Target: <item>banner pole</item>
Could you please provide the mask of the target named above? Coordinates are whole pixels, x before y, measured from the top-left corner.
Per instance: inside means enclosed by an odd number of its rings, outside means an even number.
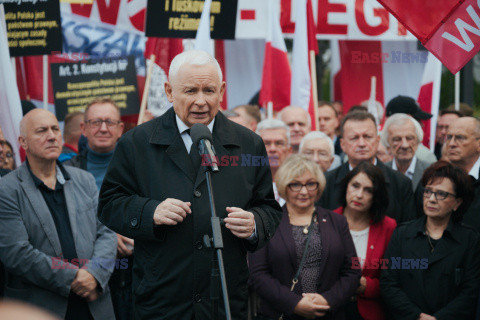
[[[460,110],[460,106],[459,108],[460,102],[460,72],[462,71],[458,71],[455,75],[455,110],[458,111]]]
[[[317,81],[316,72],[315,55],[315,51],[313,50],[309,50],[310,56],[310,66],[312,95],[314,111],[314,115],[315,131],[319,131],[318,102]]]
[[[48,55],[43,55],[43,109],[47,110],[48,108]]]
[[[151,77],[153,72],[153,68],[156,58],[154,53],[150,57],[150,65],[147,71],[147,75],[144,88],[139,115],[137,125],[140,125],[143,121],[144,116],[146,108],[148,97],[149,88],[151,81]]]
[[[273,102],[271,101],[270,100],[267,104],[267,119],[273,119]]]

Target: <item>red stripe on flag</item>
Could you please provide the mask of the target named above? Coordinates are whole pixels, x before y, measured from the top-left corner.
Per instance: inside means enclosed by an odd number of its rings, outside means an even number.
[[[240,19],[243,20],[255,20],[256,18],[256,14],[255,10],[241,10],[240,15]]]
[[[429,113],[432,113],[433,87],[433,82],[423,84],[420,90],[418,98],[418,102],[422,110]],[[422,142],[426,147],[429,147],[430,141],[430,137],[431,119],[427,120],[420,120],[423,124],[424,138]]]
[[[226,82],[227,80],[226,64],[225,49],[224,41],[222,40],[216,40],[215,43],[215,56],[220,66],[223,76],[223,81]],[[223,97],[221,103],[221,107],[224,111],[228,109],[227,98],[227,88],[225,88],[224,96]]]

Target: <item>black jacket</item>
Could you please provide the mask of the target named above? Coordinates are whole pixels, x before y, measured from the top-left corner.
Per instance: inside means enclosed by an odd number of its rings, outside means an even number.
[[[480,236],[474,229],[461,223],[455,224],[451,221],[432,253],[430,245],[425,234],[425,216],[402,225],[394,231],[385,255],[390,262],[388,269],[383,270],[380,282],[382,296],[389,309],[392,318],[402,320],[416,320],[421,312],[434,316],[438,320],[451,320],[474,319],[478,294],[480,289]],[[400,268],[393,267],[391,260],[401,258]]]
[[[387,188],[389,199],[389,205],[386,214],[390,217],[394,219],[399,223],[417,218],[411,181],[402,174],[390,168],[377,159],[377,166],[383,172]],[[333,210],[341,206],[340,196],[342,181],[349,171],[349,164],[348,162],[333,170],[325,173],[327,183],[325,189],[319,202],[320,206],[328,209]]]
[[[202,167],[196,174],[175,122],[175,115],[173,107],[162,116],[137,127],[123,135],[116,148],[100,192],[99,217],[104,224],[124,236],[135,239],[135,253],[133,271],[133,288],[136,319],[189,319],[204,320],[211,319],[210,294],[210,281],[212,250],[204,246],[203,241],[204,234],[211,235],[210,213],[207,186]],[[226,217],[226,206],[239,207],[254,213],[258,237],[258,241],[254,243],[237,238],[227,229],[223,228],[225,270],[233,319],[243,320],[247,318],[247,285],[248,271],[246,259],[246,251],[261,248],[272,237],[281,217],[281,210],[274,197],[271,176],[266,150],[260,137],[251,131],[230,121],[223,114],[217,113],[213,130],[213,145],[219,157],[239,156],[237,166],[231,162],[226,166],[220,166],[220,172],[211,174],[217,214],[220,218]],[[192,211],[183,222],[175,226],[154,227],[153,216],[156,207],[167,198],[173,198],[192,203]],[[264,157],[260,166],[246,166],[241,154]],[[223,302],[220,298],[220,319],[223,313]]]
[[[87,148],[84,148],[79,154],[68,160],[64,162],[64,165],[67,165],[83,169],[83,170],[87,170]]]

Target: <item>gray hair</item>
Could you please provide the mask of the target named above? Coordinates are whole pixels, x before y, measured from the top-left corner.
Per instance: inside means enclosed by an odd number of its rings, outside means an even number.
[[[266,119],[258,123],[256,133],[260,136],[260,132],[264,130],[275,129],[283,129],[287,132],[286,133],[288,144],[290,147],[290,128],[282,121],[278,119]]]
[[[421,126],[419,122],[409,115],[404,113],[396,113],[389,117],[386,121],[383,129],[381,133],[381,142],[385,147],[390,147],[389,141],[389,135],[388,130],[391,125],[404,125],[407,121],[411,121],[414,125],[417,138],[419,144],[423,139],[424,134]]]
[[[286,106],[288,107],[284,107],[277,115],[276,118],[281,120],[283,121],[282,117],[284,113],[285,110],[295,109],[304,111],[304,113],[306,116],[307,122],[307,126],[310,127],[311,127],[311,117],[307,110],[304,109],[304,108],[297,106]]]
[[[334,156],[335,152],[334,145],[332,139],[327,135],[323,132],[317,131],[312,131],[304,136],[299,146],[299,150],[301,153],[305,142],[309,140],[313,140],[317,139],[322,140],[326,140],[329,146],[331,154],[331,156]]]
[[[211,55],[204,51],[198,50],[190,50],[181,53],[174,57],[170,65],[168,78],[170,82],[175,78],[180,68],[185,64],[189,64],[199,66],[210,64],[214,65],[217,71],[220,82],[223,80],[223,75],[220,66],[215,58],[214,59]]]

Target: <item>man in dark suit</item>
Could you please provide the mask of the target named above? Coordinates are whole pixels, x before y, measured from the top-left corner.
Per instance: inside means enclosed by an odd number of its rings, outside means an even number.
[[[213,145],[217,155],[222,161],[220,171],[212,174],[213,191],[215,195],[217,215],[226,222],[223,230],[225,270],[231,310],[233,319],[247,319],[247,284],[248,272],[246,260],[246,251],[259,249],[272,237],[280,218],[280,208],[274,199],[271,176],[266,150],[261,138],[250,130],[230,121],[218,111],[225,87],[220,69],[216,60],[203,51],[189,51],[176,56],[171,64],[168,81],[165,85],[166,94],[173,107],[162,116],[127,132],[120,140],[115,151],[100,192],[99,213],[101,221],[118,233],[135,240],[135,257],[133,273],[134,313],[137,319],[211,319],[210,280],[213,251],[204,244],[204,235],[211,235],[210,211],[207,186],[204,171],[197,159],[198,151],[189,134],[189,128],[196,123],[205,124],[212,133]],[[220,298],[220,317],[223,318],[223,302]]]
[[[411,181],[402,174],[387,167],[375,157],[380,139],[377,133],[376,123],[373,115],[367,112],[355,112],[349,113],[342,119],[341,128],[341,145],[344,152],[348,157],[349,161],[336,169],[325,174],[327,182],[326,188],[319,202],[319,204],[325,208],[333,210],[340,206],[340,192],[342,181],[346,174],[362,161],[370,161],[378,166],[384,174],[388,190],[389,200],[389,205],[387,209],[387,215],[395,219],[398,223],[410,220],[416,217],[412,187]]]
[[[423,139],[423,131],[420,124],[413,118],[407,114],[397,113],[387,119],[382,132],[382,143],[388,147],[393,155],[395,159],[386,163],[387,166],[403,174],[411,180],[414,193],[418,186],[424,171],[430,165],[416,156],[416,152]]]

